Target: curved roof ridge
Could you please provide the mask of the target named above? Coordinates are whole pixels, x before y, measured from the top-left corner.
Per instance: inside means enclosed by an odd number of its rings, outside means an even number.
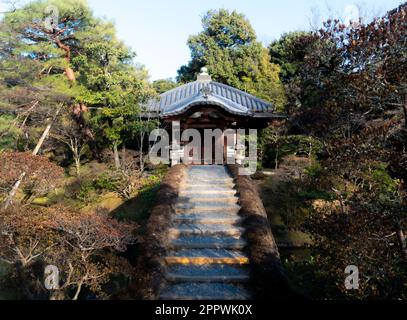
[[[226,84],[215,81],[211,81],[211,82],[224,87],[230,89],[234,91],[238,91],[240,93],[244,94],[244,95],[249,97],[253,99],[263,103],[266,104],[272,105],[272,103],[265,100],[261,98],[257,97],[252,94],[249,93],[245,91],[231,86]]]
[[[159,99],[152,99],[149,103],[149,107],[151,111],[160,112],[163,116],[167,113],[173,113],[184,109],[191,100],[191,98],[196,98],[200,96],[204,100],[211,96],[216,97],[224,101],[223,103],[226,110],[239,109],[248,114],[261,113],[274,111],[272,103],[260,98],[240,89],[218,82],[210,80],[197,80],[179,86],[163,93],[159,95]]]

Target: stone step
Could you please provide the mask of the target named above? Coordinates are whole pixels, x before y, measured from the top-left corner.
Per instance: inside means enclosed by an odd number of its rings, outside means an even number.
[[[230,174],[225,170],[189,170],[188,172],[188,176],[213,176],[222,177],[227,176],[225,177],[230,177]]]
[[[231,176],[227,174],[220,174],[214,175],[209,173],[205,173],[207,174],[193,175],[189,174],[186,178],[188,181],[188,179],[194,181],[198,179],[199,180],[217,180],[222,181],[220,180],[234,181],[234,178]]]
[[[232,189],[235,187],[235,183],[231,182],[215,183],[207,182],[197,181],[195,182],[185,182],[182,187],[183,189],[188,188],[195,187],[193,188],[207,189],[211,189],[215,187],[220,188]]]
[[[208,171],[212,172],[219,171],[226,172],[227,170],[227,168],[223,165],[193,165],[189,167],[189,171],[191,172],[204,171]]]
[[[202,165],[201,164],[197,165],[191,165],[189,168],[190,171],[199,170],[211,170],[209,171],[218,170],[227,170],[227,168],[223,165],[218,165],[206,164]]]
[[[205,186],[199,185],[197,186],[183,186],[180,190],[180,195],[184,192],[191,193],[199,193],[228,192],[232,192],[236,193],[236,191],[233,186],[215,186],[209,185]]]
[[[205,235],[182,235],[177,238],[173,239],[170,243],[170,247],[177,249],[201,249],[205,248],[218,249],[229,249],[240,250],[244,248],[247,244],[245,240],[239,236],[219,235],[221,236],[211,235],[213,236]]]
[[[239,265],[248,264],[249,260],[247,256],[243,253],[239,251],[235,251],[223,249],[181,249],[183,250],[174,251],[170,252],[165,258],[166,264],[194,264],[198,265],[211,264],[232,264]]]
[[[202,176],[221,177],[230,177],[229,173],[224,170],[214,171],[208,170],[210,171],[204,170],[205,171],[200,171],[194,170],[196,171],[189,171],[189,176]]]
[[[191,176],[190,176],[184,181],[188,184],[203,183],[207,183],[215,185],[216,184],[233,183],[234,181],[234,179],[229,177],[213,177],[206,175],[201,177],[195,176],[197,177]]]
[[[179,224],[169,229],[169,234],[170,238],[174,238],[178,237],[182,235],[203,235],[224,236],[234,236],[241,237],[245,229],[231,225],[219,224],[201,224],[195,223],[187,224],[183,224]]]
[[[236,204],[232,204],[220,202],[208,202],[210,203],[202,202],[196,202],[192,203],[177,203],[175,206],[176,212],[180,212],[190,210],[192,209],[198,211],[220,211],[218,212],[227,211],[237,212],[240,210],[240,206]]]
[[[184,209],[175,209],[175,213],[180,215],[185,214],[207,213],[217,213],[234,214],[238,214],[240,207],[221,208],[213,207],[215,208],[205,207],[196,207],[198,208]]]
[[[247,290],[239,286],[226,283],[203,283],[185,282],[187,283],[173,284],[168,286],[163,290],[159,296],[160,299],[165,300],[246,300],[251,298],[251,296]]]
[[[216,188],[204,189],[194,188],[190,188],[188,189],[183,189],[179,192],[179,196],[182,197],[188,196],[190,197],[194,197],[200,195],[209,195],[207,196],[216,195],[220,195],[224,196],[228,195],[229,196],[236,195],[237,191],[235,189],[225,188]]]
[[[237,203],[238,201],[238,197],[232,196],[217,195],[211,194],[213,195],[200,195],[188,196],[180,197],[178,198],[177,203],[192,203],[190,204],[199,203],[209,203],[207,202],[214,203]]]
[[[222,215],[238,216],[238,214],[239,210],[235,209],[225,210],[220,210],[216,209],[212,210],[208,210],[190,209],[184,209],[180,210],[176,209],[175,211],[175,215],[172,216],[175,217],[179,215],[196,214],[206,214],[219,215],[224,214]]]
[[[236,214],[227,213],[209,212],[204,212],[202,213],[179,214],[173,215],[173,221],[179,223],[193,223],[210,224],[217,223],[232,224],[236,224],[241,222],[242,218]]]
[[[168,281],[185,282],[187,281],[192,282],[244,282],[249,280],[249,272],[245,266],[220,265],[173,265],[169,267],[166,274],[166,278]]]
[[[223,170],[219,168],[219,170],[215,170],[211,169],[207,170],[189,170],[188,172],[190,176],[199,175],[205,175],[220,176],[225,175],[229,176],[229,173],[223,167]]]
[[[233,190],[236,193],[236,191],[232,189],[232,190],[228,189],[229,193],[214,192],[214,191],[210,190],[206,190],[206,193],[197,191],[194,192],[193,190],[190,192],[186,194],[181,193],[179,194],[179,198],[180,200],[184,200],[191,199],[191,201],[200,201],[196,199],[202,198],[205,199],[213,199],[216,201],[221,201],[229,199],[238,199],[238,197],[234,194],[232,194]],[[212,193],[207,192],[212,191]]]

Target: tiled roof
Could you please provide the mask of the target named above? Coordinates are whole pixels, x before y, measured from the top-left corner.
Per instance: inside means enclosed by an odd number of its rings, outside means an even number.
[[[227,111],[233,114],[242,115],[253,116],[257,113],[273,112],[274,108],[271,103],[265,101],[247,93],[227,85],[209,80],[197,80],[197,81],[186,84],[171,90],[160,95],[160,98],[150,101],[149,105],[150,111],[160,113],[160,116],[168,116],[180,114],[192,107],[198,105],[217,105],[223,108]]]

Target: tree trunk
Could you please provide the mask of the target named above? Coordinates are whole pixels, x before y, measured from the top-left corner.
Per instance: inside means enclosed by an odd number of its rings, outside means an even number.
[[[113,147],[114,156],[115,166],[116,170],[120,170],[121,168],[120,160],[118,150],[117,142],[114,142]]]
[[[142,131],[140,134],[140,138],[139,155],[139,161],[140,171],[143,172],[144,170],[144,163],[143,150],[144,150],[143,146],[145,134],[144,131]],[[142,130],[145,130],[144,127]]]
[[[397,234],[399,239],[402,256],[405,261],[407,261],[407,243],[406,236],[400,224],[398,224],[397,227]]]
[[[26,172],[23,172],[13,186],[11,190],[7,196],[4,202],[4,208],[7,209],[11,204],[17,192],[22,181],[26,175]]]
[[[83,281],[80,281],[78,284],[78,286],[75,294],[72,300],[78,300],[80,292],[81,292],[81,289],[83,285]]]
[[[80,175],[80,159],[77,157],[75,157],[75,162],[76,172],[76,176],[79,177]]]
[[[71,137],[70,142],[70,147],[73,154],[74,160],[75,161],[76,175],[78,178],[80,175],[81,157],[81,155],[82,151],[79,146],[78,140],[75,136],[73,139]]]
[[[65,58],[68,64],[68,67],[65,68],[65,73],[67,77],[68,80],[72,82],[76,81],[75,75],[74,72],[70,66],[69,67],[71,60],[71,52],[70,47],[63,44],[58,37],[55,37],[54,40],[58,47],[65,51]]]
[[[20,128],[23,128],[25,125],[30,115],[32,110],[38,105],[39,101],[35,101],[32,105],[27,111],[27,114],[22,123],[20,126]]]
[[[123,142],[122,151],[122,157],[121,155],[122,163],[121,161],[124,170],[127,170],[126,159],[126,148],[124,143]]]
[[[37,155],[45,140],[46,139],[53,124],[57,118],[62,108],[62,104],[57,110],[53,118],[49,124],[47,126],[43,133],[34,150],[32,154],[35,155]]]
[[[62,104],[61,106],[59,106],[52,120],[47,126],[43,133],[34,150],[32,153],[34,156],[37,155],[44,142],[47,137],[52,126],[59,114],[62,108]],[[11,190],[7,196],[4,202],[4,208],[8,208],[15,196],[22,181],[25,177],[27,172],[23,172],[13,186]]]
[[[52,123],[51,123],[49,124],[48,124],[41,137],[37,143],[37,144],[33,152],[33,155],[37,155],[40,149],[48,135],[50,130],[52,126]]]
[[[143,149],[141,146],[139,152],[140,167],[140,171],[143,172],[144,170],[144,164]]]

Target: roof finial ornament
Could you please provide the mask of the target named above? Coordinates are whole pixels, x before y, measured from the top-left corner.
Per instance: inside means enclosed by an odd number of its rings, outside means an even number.
[[[208,68],[207,67],[203,67],[200,69],[201,73],[199,74],[204,75],[209,75],[208,70]]]
[[[208,72],[208,68],[204,66],[200,69],[200,73],[197,78],[198,81],[211,81],[211,77]]]

